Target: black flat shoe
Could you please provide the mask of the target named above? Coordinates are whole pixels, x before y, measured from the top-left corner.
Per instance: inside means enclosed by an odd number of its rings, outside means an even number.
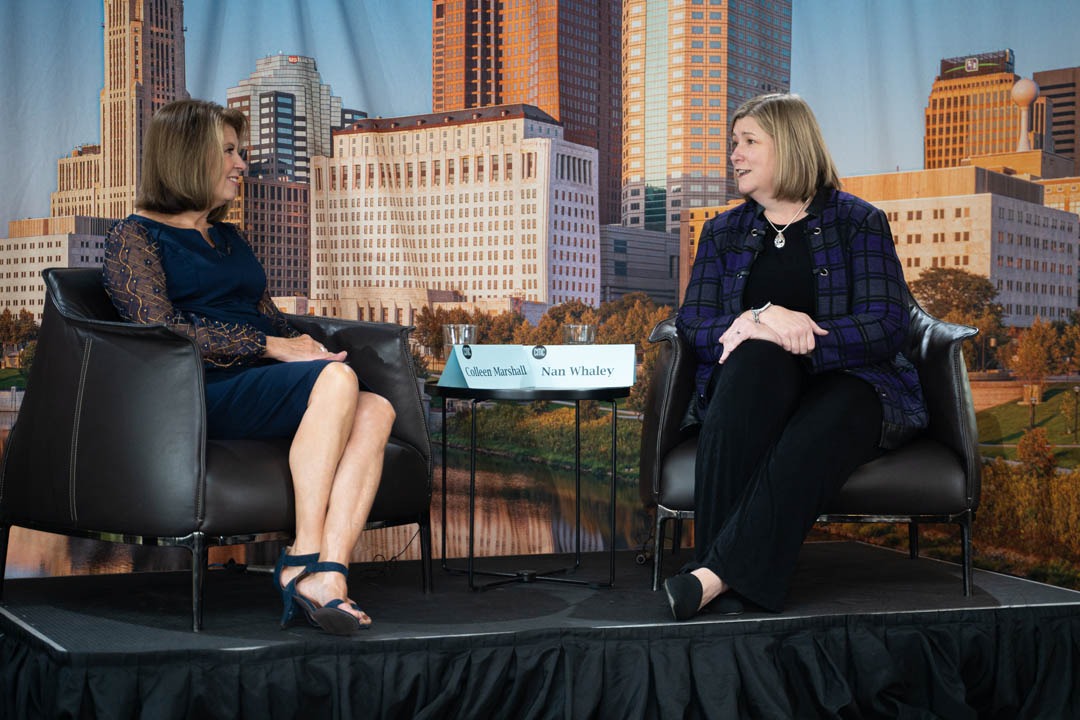
[[[674,619],[679,622],[687,620],[695,616],[700,608],[702,593],[702,586],[697,577],[689,573],[671,576],[664,583],[664,588]]]

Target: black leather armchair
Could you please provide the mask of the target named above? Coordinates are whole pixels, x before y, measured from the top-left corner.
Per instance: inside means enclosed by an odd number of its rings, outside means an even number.
[[[979,503],[981,462],[977,446],[977,429],[967,374],[961,351],[962,341],[977,334],[977,329],[941,321],[924,312],[912,298],[909,303],[911,321],[904,355],[917,367],[930,417],[929,427],[909,443],[860,467],[844,485],[828,512],[818,518],[819,522],[872,522],[907,523],[909,527],[909,553],[914,560],[918,554],[918,523],[956,523],[961,527],[963,594],[971,595],[972,573],[971,523]],[[673,318],[659,323],[650,334],[650,342],[662,344],[646,403],[642,433],[640,468],[640,492],[645,505],[656,510],[653,589],[658,590],[661,574],[664,521],[677,520],[672,549],[678,549],[681,521],[694,518],[694,469],[697,445],[696,432],[679,429],[694,392],[696,355],[676,330]]]
[[[294,528],[294,506],[286,441],[206,439],[202,362],[194,342],[159,325],[141,325],[121,321],[104,290],[99,269],[49,269],[44,271],[47,291],[37,350],[20,413],[9,437],[0,472],[0,592],[11,525],[114,542],[186,547],[192,554],[193,629],[202,626],[202,588],[209,546],[291,539]],[[418,523],[421,541],[423,590],[431,589],[430,507],[432,458],[428,428],[407,345],[410,328],[384,323],[366,323],[311,316],[291,316],[289,321],[333,351],[348,350],[348,362],[367,386],[389,399],[397,414],[386,454],[382,479],[367,528]]]

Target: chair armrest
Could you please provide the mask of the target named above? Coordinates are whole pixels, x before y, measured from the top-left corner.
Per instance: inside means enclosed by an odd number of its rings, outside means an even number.
[[[910,318],[909,339],[905,354],[917,368],[929,417],[929,424],[926,434],[952,449],[963,462],[968,485],[967,494],[972,508],[977,507],[980,493],[981,459],[978,449],[978,432],[968,376],[962,350],[963,341],[976,336],[979,332],[977,328],[947,322],[933,317],[916,304],[912,305]]]
[[[696,429],[685,430],[681,428],[688,407],[695,397],[695,357],[678,333],[672,317],[657,324],[648,338],[650,343],[662,343],[646,397],[642,424],[639,489],[643,501],[648,507],[654,505],[660,492],[661,467],[665,457],[675,446],[696,434]]]
[[[345,350],[348,354],[347,361],[364,385],[390,401],[396,412],[396,419],[391,433],[393,437],[412,446],[419,451],[430,466],[431,460],[430,437],[419,388],[409,349],[408,338],[414,328],[390,323],[356,321],[308,315],[286,315],[290,324],[298,330],[310,335],[334,352]]]
[[[0,504],[7,519],[21,517],[69,528],[164,536],[190,533],[202,518],[205,417],[202,366],[195,343],[161,326],[95,320],[78,316],[72,308],[61,310],[49,291],[35,357],[19,416],[9,439],[0,476]]]

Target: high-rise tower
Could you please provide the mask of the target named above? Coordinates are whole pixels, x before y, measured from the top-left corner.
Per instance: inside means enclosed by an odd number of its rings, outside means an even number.
[[[731,113],[743,102],[762,93],[788,91],[790,86],[791,2],[755,0],[689,3],[666,0],[623,0],[623,86],[622,225],[678,233],[681,210],[722,204],[735,195],[727,149]]]
[[[599,149],[598,187],[601,224],[619,222],[621,131],[621,0],[433,0],[432,71],[433,90],[432,103],[434,113],[506,104],[533,104],[563,124],[565,140]]]
[[[1080,174],[1080,120],[1077,116],[1077,110],[1080,103],[1080,67],[1072,67],[1033,73],[1033,79],[1039,87],[1041,95],[1051,101],[1051,133],[1053,140],[1053,151],[1057,154],[1070,158],[1074,161],[1074,174]]]
[[[976,156],[1013,152],[1017,150],[1023,111],[1014,101],[1012,91],[1020,77],[1014,73],[1015,55],[1011,49],[996,52],[942,59],[940,72],[933,84],[925,111],[924,164],[926,170],[959,166],[965,160]],[[1030,106],[1029,149],[1052,151],[1046,114],[1047,102],[1046,97],[1038,97]]]
[[[295,55],[278,54],[256,60],[256,69],[249,77],[227,90],[227,105],[243,112],[249,118],[249,138],[244,140],[248,149],[249,177],[273,177],[295,181],[308,181],[311,156],[332,154],[331,130],[343,127],[344,123],[341,98],[333,95],[330,86],[323,83],[314,58]],[[355,111],[346,111],[355,116]]]
[[[140,177],[143,138],[151,117],[161,106],[175,99],[189,97],[186,90],[183,0],[104,0],[104,84],[100,95],[101,143],[80,148],[58,162],[58,190],[51,195],[51,216],[83,215],[113,218],[124,217],[132,211]]]

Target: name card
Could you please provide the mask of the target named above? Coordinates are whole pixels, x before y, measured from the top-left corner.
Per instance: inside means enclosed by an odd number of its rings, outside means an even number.
[[[465,345],[454,345],[439,381],[441,386],[487,389],[585,389],[633,386],[635,379],[635,348],[633,344],[613,345]]]

